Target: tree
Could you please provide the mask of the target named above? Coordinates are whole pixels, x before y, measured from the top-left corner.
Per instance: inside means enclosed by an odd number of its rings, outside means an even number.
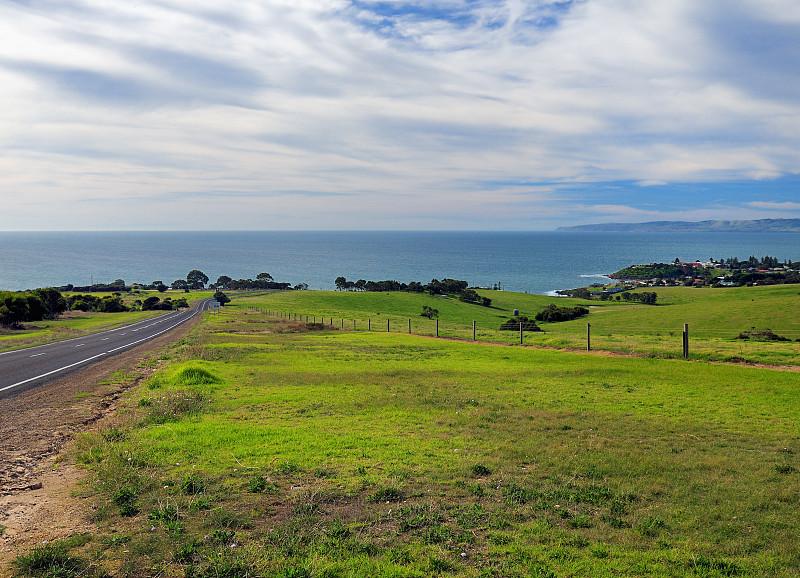
[[[151,296],[144,300],[142,304],[142,311],[153,310],[159,309],[158,305],[161,299],[155,296]]]
[[[231,301],[229,297],[227,297],[222,291],[218,291],[214,293],[213,298],[217,301],[222,305]]]
[[[208,276],[201,271],[196,269],[191,271],[187,275],[186,280],[188,284],[190,289],[203,289],[205,285],[209,280]]]
[[[337,290],[341,291],[346,289],[347,285],[347,281],[345,277],[344,276],[340,276],[335,279],[335,285]]]
[[[226,275],[222,275],[217,278],[216,284],[219,288],[223,289],[227,289],[228,288],[228,284],[233,280],[232,278]]]
[[[181,279],[177,279],[179,280],[175,280],[171,285],[171,288],[175,290],[184,290],[184,291],[189,289],[189,285],[186,280]]]
[[[124,305],[118,293],[117,295],[104,297],[101,301],[99,308],[99,311],[109,313],[115,313],[128,311],[128,307]]]
[[[26,320],[29,312],[28,300],[23,296],[10,293],[0,294],[0,325],[13,328],[20,327],[21,322]]]
[[[39,298],[43,305],[45,312],[45,317],[51,319],[55,318],[67,309],[67,305],[66,301],[59,291],[51,288],[34,289],[33,294]]]
[[[256,276],[257,281],[258,280],[267,281],[274,281],[273,277],[268,273],[264,272],[260,273]]]
[[[294,290],[308,290],[308,284],[304,283],[299,283],[294,286]]]
[[[164,292],[169,288],[160,280],[158,280],[153,282],[152,286],[159,292]]]

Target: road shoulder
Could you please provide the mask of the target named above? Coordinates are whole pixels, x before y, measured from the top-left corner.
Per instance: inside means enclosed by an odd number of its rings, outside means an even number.
[[[47,385],[3,400],[0,410],[0,575],[5,576],[10,563],[17,554],[45,541],[61,539],[76,533],[92,531],[90,506],[75,491],[85,474],[72,464],[68,453],[68,443],[79,433],[100,427],[105,419],[115,414],[119,397],[151,375],[157,364],[142,364],[147,359],[155,360],[159,350],[187,335],[200,317],[196,316],[168,333]]]

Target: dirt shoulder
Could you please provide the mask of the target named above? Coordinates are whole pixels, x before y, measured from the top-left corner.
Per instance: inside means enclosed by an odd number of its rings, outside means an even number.
[[[82,478],[82,472],[70,464],[63,450],[75,434],[96,427],[101,420],[116,410],[117,399],[125,391],[148,377],[154,369],[140,363],[165,346],[187,335],[197,321],[197,316],[169,333],[47,385],[3,400],[0,404],[0,577],[10,575],[9,564],[17,554],[45,541],[57,540],[79,532],[91,531],[87,506],[82,499],[73,495],[76,483]],[[113,379],[114,374],[126,374],[126,379]]]

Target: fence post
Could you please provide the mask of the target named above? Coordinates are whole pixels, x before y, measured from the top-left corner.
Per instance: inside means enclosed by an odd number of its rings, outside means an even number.
[[[390,332],[390,319],[387,318],[387,333]]]
[[[409,317],[408,322],[408,332],[410,335],[412,331],[411,328],[411,320]]]
[[[353,319],[353,329],[355,332],[356,328],[356,321],[357,320]]]
[[[587,322],[587,351],[591,351],[591,342],[590,329],[591,325]]]
[[[476,323],[474,320],[472,325],[473,335],[473,341],[477,340],[476,339]]]
[[[687,359],[689,358],[689,342],[688,323],[684,324],[683,337],[683,357]]]
[[[436,337],[439,337],[439,321],[437,318],[436,323]]]
[[[523,323],[524,322],[520,321],[520,331],[519,335],[520,341],[520,345],[523,345]]]
[[[341,323],[341,327],[343,330],[344,325],[344,321],[342,317]]]
[[[368,319],[368,331],[371,331],[371,319]]]

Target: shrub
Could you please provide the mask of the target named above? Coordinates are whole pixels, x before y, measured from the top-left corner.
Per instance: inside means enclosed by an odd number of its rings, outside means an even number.
[[[549,304],[544,310],[537,313],[535,317],[536,321],[553,322],[558,322],[572,320],[589,314],[589,309],[580,306],[574,307],[559,307],[554,304]]]
[[[505,322],[500,326],[500,330],[520,331],[520,323],[522,323],[522,331],[536,332],[543,331],[537,326],[535,321],[524,316],[513,318],[511,318]]]

